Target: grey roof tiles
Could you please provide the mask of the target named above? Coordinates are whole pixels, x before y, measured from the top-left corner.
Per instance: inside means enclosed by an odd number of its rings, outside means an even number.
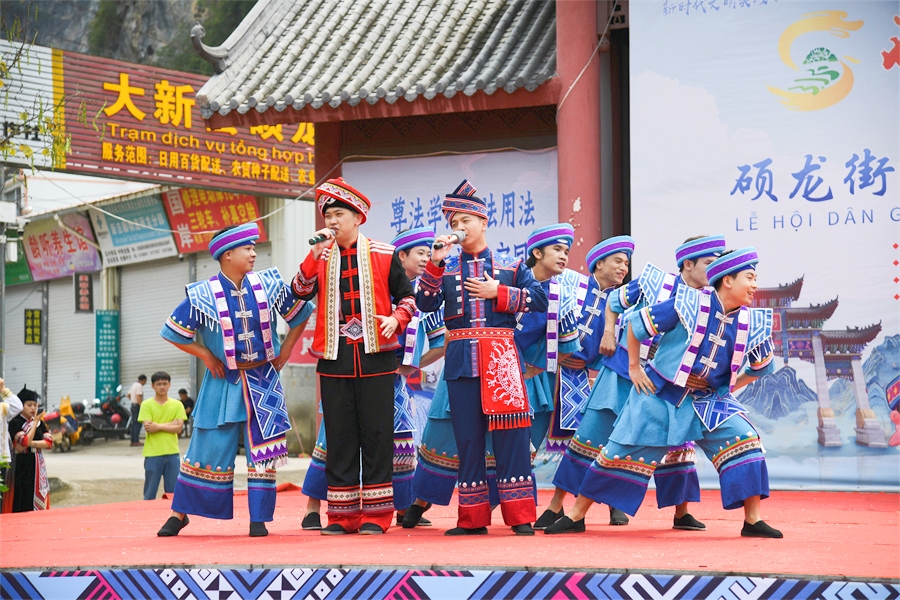
[[[450,98],[460,92],[469,96],[479,91],[492,95],[501,89],[511,93],[520,88],[532,91],[556,74],[555,2],[551,0],[261,0],[223,45],[212,49],[201,44],[202,29],[194,27],[195,45],[210,56],[218,71],[196,94],[204,118],[238,112],[314,108],[382,102],[413,101],[421,96],[430,100],[441,94]]]

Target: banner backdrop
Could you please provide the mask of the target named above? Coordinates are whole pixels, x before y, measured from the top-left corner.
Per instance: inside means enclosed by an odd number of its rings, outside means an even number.
[[[389,243],[399,232],[413,227],[433,226],[439,234],[450,233],[449,227],[440,209],[444,196],[454,190],[466,178],[477,188],[476,195],[486,200],[488,208],[488,243],[493,249],[524,257],[527,237],[537,227],[557,222],[557,151],[553,149],[533,152],[502,152],[344,163],[342,173],[347,182],[371,199],[372,205],[367,222],[362,228],[364,235]]]
[[[632,223],[637,246],[633,262],[636,272],[648,261],[674,269],[674,248],[691,235],[724,234],[731,249],[754,245],[760,254],[756,305],[774,307],[779,370],[738,394],[762,435],[774,487],[898,490],[900,483],[900,414],[896,410],[900,378],[900,189],[897,170],[900,159],[900,2],[796,2],[716,0],[681,2],[659,1],[630,2]],[[704,483],[715,484],[715,473],[706,460],[698,461]]]

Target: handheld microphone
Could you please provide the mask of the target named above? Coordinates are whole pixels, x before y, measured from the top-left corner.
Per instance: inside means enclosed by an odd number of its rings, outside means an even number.
[[[455,244],[459,244],[463,242],[466,237],[466,232],[462,230],[456,230],[451,233],[449,237],[456,238]],[[443,248],[445,244],[439,241],[433,244],[433,249],[438,249]]]
[[[325,241],[330,237],[325,234],[318,234],[308,240],[309,245],[313,246],[318,243]]]

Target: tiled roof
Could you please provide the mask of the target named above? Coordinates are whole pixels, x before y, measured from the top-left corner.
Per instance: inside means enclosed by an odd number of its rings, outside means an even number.
[[[197,25],[191,35],[201,54],[216,66],[217,73],[196,94],[203,116],[239,112],[331,107],[347,104],[410,101],[444,95],[509,92],[522,88],[532,91],[556,74],[555,2],[551,0],[261,0],[220,48],[201,46],[202,30]]]

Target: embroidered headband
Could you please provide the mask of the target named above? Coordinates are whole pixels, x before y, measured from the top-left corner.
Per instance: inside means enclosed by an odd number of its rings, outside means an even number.
[[[316,190],[316,200],[318,209],[323,216],[327,208],[334,206],[344,207],[359,213],[362,217],[361,223],[365,223],[367,219],[367,214],[372,204],[367,197],[351,186],[343,178],[339,177],[330,179],[318,186]]]
[[[476,189],[468,180],[464,180],[451,194],[446,195],[442,206],[442,210],[448,222],[450,222],[456,213],[466,213],[487,219],[487,206],[484,200],[475,196]]]
[[[679,246],[676,250],[676,257],[677,267],[681,269],[685,260],[694,260],[709,256],[719,257],[726,248],[726,244],[724,236],[705,236],[685,243]]]
[[[747,247],[729,253],[719,257],[708,266],[706,271],[710,286],[713,285],[718,281],[727,275],[735,275],[740,272],[749,269],[755,269],[759,259],[754,247]]]
[[[633,237],[626,235],[609,238],[601,242],[593,247],[586,256],[586,260],[589,272],[593,272],[597,262],[606,257],[619,252],[623,252],[630,258],[634,250],[635,243]]]
[[[527,241],[526,256],[531,256],[532,250],[559,243],[570,247],[574,241],[574,227],[567,223],[558,223],[556,224],[542,227],[535,230],[529,237]]]
[[[258,227],[255,221],[237,226],[222,232],[212,238],[209,244],[209,250],[214,260],[218,260],[227,251],[245,245],[253,243],[260,237]]]
[[[391,243],[395,248],[395,250],[408,250],[411,248],[419,246],[428,246],[430,249],[436,238],[435,232],[432,228],[426,227],[420,227],[407,230],[397,235]]]

